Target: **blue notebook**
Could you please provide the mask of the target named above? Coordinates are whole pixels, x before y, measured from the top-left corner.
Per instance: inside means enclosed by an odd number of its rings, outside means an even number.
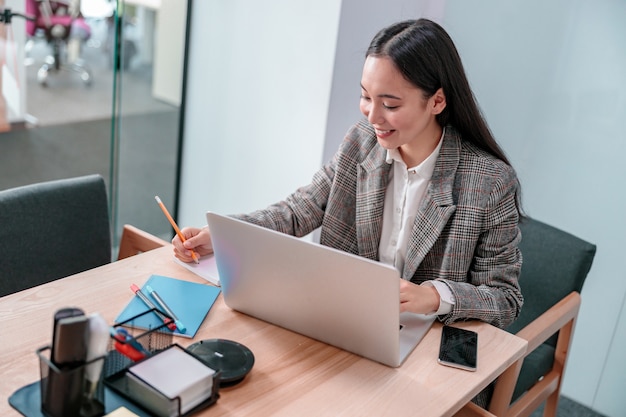
[[[158,307],[156,302],[148,293],[146,289],[148,285],[156,291],[186,328],[185,334],[177,330],[172,334],[190,338],[194,337],[220,292],[220,288],[211,285],[198,283],[157,275],[152,275],[141,287],[142,292]],[[129,287],[129,294],[132,298],[115,320],[115,323],[120,323],[151,309],[137,296],[132,294]],[[149,329],[155,328],[163,324],[156,314],[147,314],[133,322],[134,327]]]

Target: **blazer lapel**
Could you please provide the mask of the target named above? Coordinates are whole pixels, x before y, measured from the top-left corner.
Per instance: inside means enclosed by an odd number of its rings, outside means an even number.
[[[386,163],[386,150],[380,146],[375,146],[367,157],[357,168],[356,216],[356,227],[359,255],[374,260],[378,260],[378,249],[382,227],[383,211],[386,187],[389,181],[390,164]]]
[[[406,260],[402,276],[406,279],[413,277],[417,269],[441,234],[450,217],[456,210],[452,194],[454,180],[460,157],[460,138],[451,128],[447,127],[443,142],[427,192],[424,197],[414,223],[411,237],[408,244]]]

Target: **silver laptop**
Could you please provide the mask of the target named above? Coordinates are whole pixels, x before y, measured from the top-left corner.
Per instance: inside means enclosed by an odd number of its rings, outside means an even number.
[[[235,219],[209,212],[207,218],[212,237],[224,300],[227,306],[233,309],[392,367],[400,366],[430,328],[436,316],[399,313],[399,274],[393,267]]]

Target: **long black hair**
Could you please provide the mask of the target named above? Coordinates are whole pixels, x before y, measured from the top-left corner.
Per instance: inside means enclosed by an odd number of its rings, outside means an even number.
[[[383,29],[373,38],[365,56],[389,57],[407,80],[424,92],[425,98],[430,98],[441,87],[446,98],[446,107],[436,118],[440,126],[452,125],[460,134],[462,138],[472,143],[511,166],[510,162],[492,134],[480,110],[468,81],[458,52],[448,33],[439,24],[427,19],[401,21]],[[519,184],[516,196],[516,205],[521,215],[520,189]]]

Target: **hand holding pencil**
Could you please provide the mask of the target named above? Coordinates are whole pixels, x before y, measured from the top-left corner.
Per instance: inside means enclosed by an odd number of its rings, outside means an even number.
[[[171,225],[174,229],[178,237],[183,244],[186,240],[185,237],[181,231],[165,206],[159,197],[155,195],[155,198]],[[190,251],[194,262],[197,264],[199,263],[199,257],[197,253],[192,249],[188,251]]]
[[[185,227],[180,230],[186,240],[182,241],[177,234],[174,236],[171,242],[174,248],[174,256],[181,261],[186,263],[193,262],[193,259],[190,251],[193,250],[198,256],[202,257],[213,254],[213,249],[211,237],[207,226],[201,228],[193,227]]]

